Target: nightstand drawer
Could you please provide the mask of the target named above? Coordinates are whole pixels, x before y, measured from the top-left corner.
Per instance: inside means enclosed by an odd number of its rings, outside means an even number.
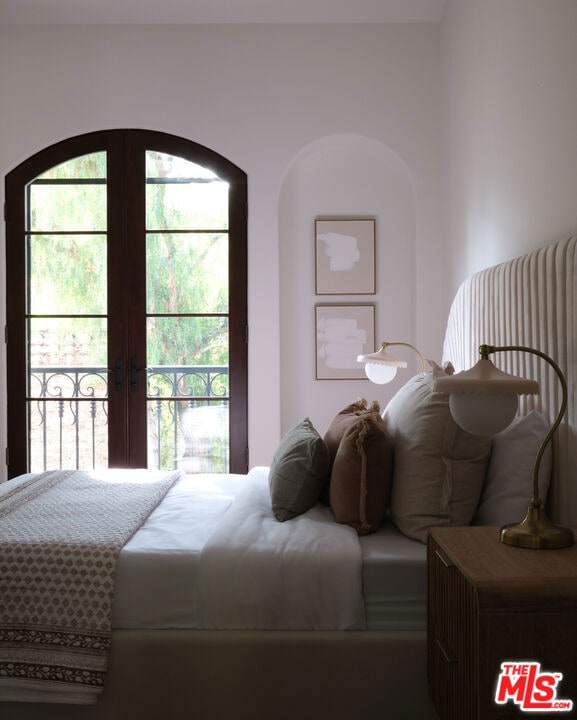
[[[428,592],[429,598],[428,621],[428,661],[429,691],[441,718],[445,720],[465,720],[475,717],[476,701],[475,684],[472,680],[476,673],[476,645],[478,641],[477,624],[478,610],[475,592],[445,552],[434,540],[430,540],[428,551]]]

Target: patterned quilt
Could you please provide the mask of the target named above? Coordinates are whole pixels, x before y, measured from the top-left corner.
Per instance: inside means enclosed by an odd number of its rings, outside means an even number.
[[[137,470],[113,470],[104,472],[54,471],[34,476],[0,495],[0,700],[25,700],[86,703],[96,701],[104,686],[111,635],[111,619],[116,563],[120,550],[146,519],[178,477],[179,472],[165,473]]]

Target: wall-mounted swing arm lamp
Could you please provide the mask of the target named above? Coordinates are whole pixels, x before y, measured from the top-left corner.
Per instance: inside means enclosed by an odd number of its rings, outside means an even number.
[[[560,382],[562,390],[562,403],[556,418],[540,446],[533,466],[533,492],[524,520],[504,526],[500,532],[500,541],[506,544],[530,549],[560,548],[572,546],[575,538],[572,530],[554,525],[548,518],[539,491],[539,469],[544,452],[561,422],[567,406],[567,384],[564,376],[557,364],[544,352],[525,346],[501,346],[481,345],[479,349],[481,358],[473,368],[455,375],[438,378],[433,384],[433,391],[449,394],[450,411],[458,425],[470,433],[478,435],[492,435],[499,432],[509,425],[516,415],[519,394],[535,394],[540,390],[537,382],[505,373],[496,368],[489,358],[490,354],[505,351],[527,352],[542,358],[553,368]]]
[[[377,384],[385,384],[393,380],[399,367],[402,368],[407,368],[407,362],[397,358],[389,352],[387,348],[393,346],[401,346],[408,347],[415,351],[419,356],[421,363],[421,372],[425,372],[425,361],[419,350],[414,346],[409,343],[403,342],[383,342],[380,349],[373,353],[357,356],[357,362],[365,363],[365,372],[369,380]]]

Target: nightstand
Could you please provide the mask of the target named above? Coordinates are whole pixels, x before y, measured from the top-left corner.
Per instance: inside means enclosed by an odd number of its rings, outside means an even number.
[[[441,720],[490,720],[497,718],[544,717],[543,711],[529,710],[527,704],[548,703],[554,694],[558,700],[573,700],[572,711],[547,711],[546,717],[577,718],[577,545],[562,550],[535,550],[506,546],[499,541],[499,529],[494,527],[439,527],[431,530],[428,543],[428,673],[429,693]],[[495,701],[498,685],[502,704]],[[513,664],[502,669],[501,664],[508,661]],[[499,679],[502,672],[509,677]]]

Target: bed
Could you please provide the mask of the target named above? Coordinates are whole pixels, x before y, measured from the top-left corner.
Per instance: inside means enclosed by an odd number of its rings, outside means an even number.
[[[576,240],[571,238],[473,276],[462,285],[454,300],[448,322],[442,360],[430,373],[409,380],[379,417],[394,440],[386,515],[370,533],[358,529],[374,521],[365,507],[359,525],[351,521],[335,523],[323,502],[283,523],[270,517],[269,468],[253,468],[248,475],[202,475],[168,478],[160,501],[118,554],[112,610],[112,636],[104,687],[96,702],[10,702],[0,686],[0,710],[3,720],[60,720],[199,717],[208,720],[224,718],[356,718],[368,714],[399,720],[436,718],[428,698],[426,682],[426,529],[436,522],[476,522],[494,449],[489,445],[455,445],[449,478],[463,495],[448,510],[439,500],[443,490],[435,480],[422,493],[422,478],[439,460],[437,450],[425,446],[432,434],[420,415],[415,416],[430,377],[450,360],[457,372],[474,364],[480,342],[528,344],[554,356],[569,381],[570,401],[565,421],[555,440],[548,501],[553,519],[566,524],[577,521],[577,500],[567,472],[577,462],[574,378],[576,361],[575,302]],[[550,419],[558,406],[558,391],[546,368],[531,364],[518,367],[516,358],[504,358],[504,370],[529,372],[541,382],[541,395],[535,400],[525,400],[520,411],[525,417],[538,412]],[[256,544],[279,532],[281,542],[295,553],[287,560],[247,559],[245,553],[226,555],[226,536],[237,533]],[[297,536],[315,550],[308,555],[309,582],[304,593],[297,589],[294,572],[303,547],[292,545]],[[254,528],[242,521],[256,507],[265,524],[253,539]],[[330,561],[323,568],[322,586],[315,587],[319,558],[326,553]],[[275,582],[283,591],[266,610],[257,602],[275,592]],[[24,476],[5,485],[33,485],[36,478]],[[312,608],[311,595],[326,598],[320,608]],[[373,498],[374,486],[367,474],[366,496]],[[333,525],[344,532],[332,540]],[[459,473],[475,482],[456,482]],[[265,576],[270,588],[254,581]],[[279,604],[286,608],[280,615],[273,611]],[[381,467],[388,457],[376,454]]]

